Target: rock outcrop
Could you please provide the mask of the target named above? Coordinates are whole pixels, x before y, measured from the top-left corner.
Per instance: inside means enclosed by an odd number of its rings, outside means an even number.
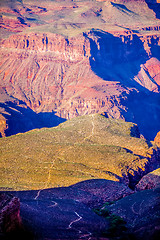
[[[8,127],[7,123],[6,118],[3,117],[3,115],[0,115],[0,137],[4,137],[7,135],[5,133]]]
[[[142,178],[136,186],[136,190],[141,191],[139,190],[152,189],[158,186],[159,184],[160,186],[160,168],[159,168],[155,170],[154,171],[149,173],[143,177]]]
[[[160,132],[158,132],[154,140],[154,142],[158,145],[156,146],[160,147]]]
[[[22,229],[22,224],[20,214],[20,202],[18,198],[14,197],[9,194],[0,193],[0,236],[3,239],[4,236],[14,236],[14,234],[20,232]]]

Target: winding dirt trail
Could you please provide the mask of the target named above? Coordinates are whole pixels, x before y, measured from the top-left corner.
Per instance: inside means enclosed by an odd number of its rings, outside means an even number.
[[[51,202],[55,204],[48,206],[48,208],[55,207],[59,204],[58,203],[52,200]]]
[[[92,118],[91,122],[92,126],[91,134],[89,136],[85,137],[83,141],[85,141],[87,139],[91,138],[94,134],[95,125],[94,122],[94,115],[90,115]]]
[[[72,228],[72,224],[74,224],[74,223],[79,221],[83,218],[76,212],[73,212],[77,215],[78,219],[71,221],[67,229],[71,229]]]
[[[35,196],[34,200],[37,200],[39,198],[40,194],[43,189],[42,189],[38,191],[36,196]]]
[[[90,240],[92,235],[92,233],[90,232],[84,233],[80,230],[77,229],[78,233],[82,235],[78,238],[82,239],[86,239],[87,237],[87,240]],[[78,218],[70,222],[70,223],[67,229],[72,229],[73,228],[72,225],[77,222],[82,221],[80,220],[84,217],[80,216],[76,211],[74,213],[76,214]]]

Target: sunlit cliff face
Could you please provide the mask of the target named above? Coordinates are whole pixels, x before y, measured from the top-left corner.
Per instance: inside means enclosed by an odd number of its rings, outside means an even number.
[[[125,119],[139,124],[141,132],[148,138],[154,138],[159,128],[159,95],[159,78],[160,70],[159,55],[160,51],[159,22],[156,11],[150,8],[146,1],[126,1],[106,1],[102,2],[84,1],[48,1],[46,5],[43,0],[38,2],[27,1],[19,2],[1,2],[2,21],[1,58],[1,111],[6,120],[6,124],[3,123],[3,134],[12,135],[13,118],[19,113],[15,110],[20,105],[19,112],[23,112],[22,123],[24,120],[26,126],[23,130],[23,123],[20,131],[25,131],[30,128],[47,126],[48,118],[45,113],[52,113],[52,121],[48,126],[55,126],[54,114],[63,119],[69,119],[81,115],[105,112],[107,117]],[[28,127],[29,112],[33,116]],[[42,113],[41,118],[35,113]],[[4,103],[12,101],[12,110],[10,103]],[[27,110],[23,111],[24,105]]]

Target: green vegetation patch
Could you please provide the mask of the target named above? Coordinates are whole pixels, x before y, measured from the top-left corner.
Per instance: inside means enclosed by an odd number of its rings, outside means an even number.
[[[128,230],[127,232],[126,222],[119,216],[111,213],[106,207],[106,206],[112,204],[110,203],[106,203],[104,207],[98,209],[94,209],[93,211],[100,216],[103,217],[109,221],[109,227],[102,233],[103,237],[109,237],[111,239],[125,239],[123,238],[127,235],[128,237]]]
[[[122,181],[124,176],[126,176],[130,165],[135,172],[140,168],[143,169],[146,164],[146,160],[145,156],[146,152],[149,148],[145,140],[129,136],[130,130],[135,124],[109,119],[97,114],[95,115],[84,116],[73,119],[61,124],[57,127],[53,128],[36,129],[23,134],[19,134],[9,137],[0,139],[0,169],[1,179],[0,188],[10,188],[14,190],[36,189],[70,185],[85,180],[90,179],[99,178],[117,181]],[[137,155],[137,152],[142,153],[141,155]]]

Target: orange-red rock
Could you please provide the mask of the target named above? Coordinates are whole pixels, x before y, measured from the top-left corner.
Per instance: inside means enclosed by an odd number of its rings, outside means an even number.
[[[158,132],[154,140],[154,141],[157,145],[158,146],[160,147],[160,132]]]
[[[31,1],[22,3],[16,1],[14,7],[4,2],[1,9],[2,16],[1,21],[2,32],[6,38],[1,37],[0,82],[0,86],[2,90],[2,100],[4,93],[25,102],[27,106],[37,113],[42,112],[50,112],[54,111],[58,116],[68,119],[80,115],[106,112],[108,117],[117,118],[124,118],[128,121],[132,121],[140,125],[140,129],[145,136],[149,136],[153,139],[158,128],[159,108],[158,104],[159,100],[158,94],[159,92],[160,78],[159,74],[160,70],[159,53],[160,37],[159,32],[160,21],[156,18],[155,12],[150,9],[145,1],[136,1],[135,5],[133,1],[106,1],[98,2],[88,1],[82,2],[76,1],[47,1],[46,5],[44,1],[40,1],[33,4]],[[151,17],[148,23],[144,21],[145,14]],[[138,13],[134,19],[135,23],[133,26],[132,13]],[[13,31],[22,33],[19,34],[12,34]],[[93,22],[95,22],[95,30],[93,27]],[[127,21],[130,27],[126,27]],[[143,116],[145,120],[144,127],[142,125],[144,121]],[[146,131],[153,132],[147,134]],[[117,26],[117,19],[119,23]]]

